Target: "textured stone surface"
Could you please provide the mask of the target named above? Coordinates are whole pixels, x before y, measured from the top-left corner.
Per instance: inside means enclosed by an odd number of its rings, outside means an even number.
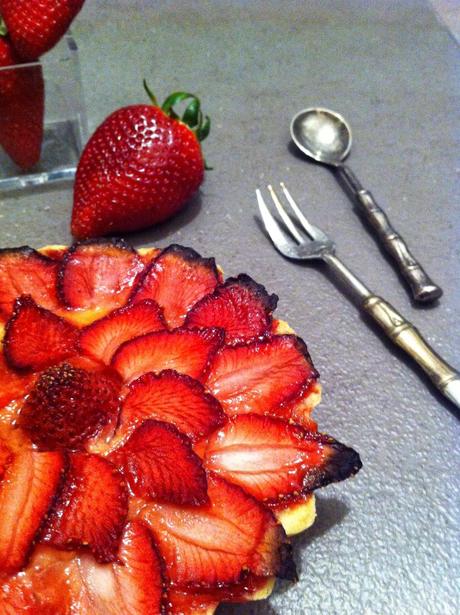
[[[254,187],[284,179],[306,213],[336,239],[340,254],[365,281],[415,323],[446,360],[460,366],[460,306],[458,144],[458,48],[424,1],[372,0],[222,2],[88,0],[73,30],[81,50],[83,78],[91,129],[117,106],[145,100],[140,80],[145,76],[160,97],[179,87],[198,92],[213,120],[213,130],[204,150],[215,171],[209,172],[200,194],[185,212],[164,226],[130,237],[136,245],[182,242],[218,259],[230,276],[244,270],[281,296],[278,312],[306,339],[325,386],[324,400],[316,414],[322,429],[358,449],[365,465],[355,480],[323,490],[318,498],[318,520],[313,528],[295,541],[301,580],[294,586],[282,586],[268,604],[221,608],[221,613],[297,615],[305,613],[454,615],[459,609],[459,423],[451,406],[437,395],[420,372],[365,319],[320,267],[295,265],[280,258],[257,228]],[[350,166],[386,209],[394,223],[446,293],[439,305],[430,309],[415,308],[395,272],[353,210],[330,172],[293,154],[288,147],[290,118],[298,109],[318,104],[343,112],[355,130]],[[0,198],[0,245],[68,243],[71,188],[56,188]]]

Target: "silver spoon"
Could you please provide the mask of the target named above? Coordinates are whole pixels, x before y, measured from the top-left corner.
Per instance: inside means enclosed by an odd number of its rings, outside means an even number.
[[[364,189],[352,171],[343,161],[350,152],[352,141],[351,128],[341,115],[325,108],[308,108],[297,113],[292,120],[290,129],[292,138],[297,147],[305,154],[316,161],[336,168],[340,173],[355,196],[361,210],[376,232],[386,249],[396,261],[400,271],[409,284],[415,301],[427,303],[439,298],[442,294],[442,289],[434,283],[411,253],[402,237],[395,231],[383,209],[379,206],[370,192]]]

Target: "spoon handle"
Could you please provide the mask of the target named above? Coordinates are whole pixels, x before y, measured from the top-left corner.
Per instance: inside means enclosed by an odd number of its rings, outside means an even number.
[[[382,208],[378,205],[370,191],[363,189],[353,172],[344,164],[339,168],[348,184],[353,191],[361,210],[370,224],[376,231],[386,249],[396,262],[400,271],[409,284],[414,299],[419,302],[428,303],[442,296],[442,289],[434,283],[411,253],[405,241],[393,227],[388,217]]]

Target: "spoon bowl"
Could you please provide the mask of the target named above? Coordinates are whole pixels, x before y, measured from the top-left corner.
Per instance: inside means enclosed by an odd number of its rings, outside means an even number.
[[[308,108],[299,112],[293,117],[290,128],[291,136],[295,144],[303,153],[317,161],[337,167],[347,156],[350,151],[352,143],[352,136],[350,127],[346,121],[340,114],[324,108]]]

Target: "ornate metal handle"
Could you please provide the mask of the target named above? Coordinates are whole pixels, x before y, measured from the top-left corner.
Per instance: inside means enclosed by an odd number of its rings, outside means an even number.
[[[453,402],[460,409],[460,374],[448,364],[435,352],[421,335],[414,325],[409,322],[390,304],[378,296],[371,294],[362,302],[362,307],[380,326],[392,341],[406,351],[421,367],[427,374],[436,387]]]
[[[367,219],[378,234],[387,250],[396,261],[401,272],[410,285],[414,299],[420,302],[430,302],[438,298],[442,295],[442,289],[433,282],[426,273],[410,252],[404,240],[395,230],[392,226],[387,215],[379,206],[370,192],[360,188],[356,193],[358,202]]]

